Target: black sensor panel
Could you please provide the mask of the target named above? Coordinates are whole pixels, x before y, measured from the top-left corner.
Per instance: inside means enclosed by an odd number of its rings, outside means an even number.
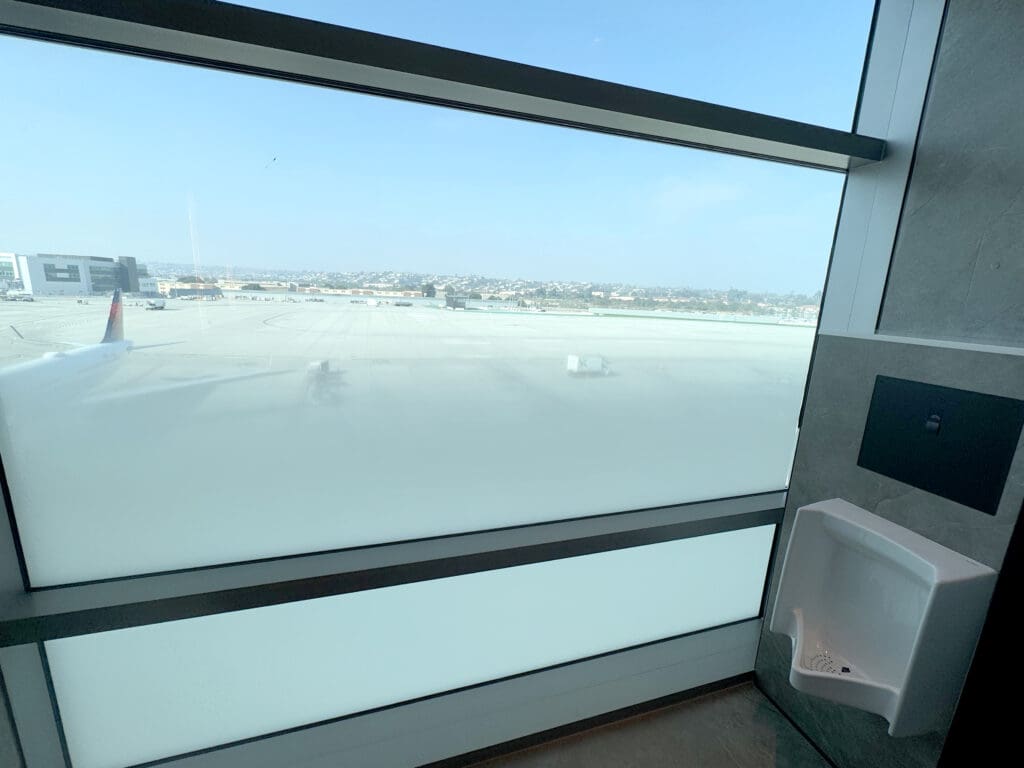
[[[1024,421],[1024,401],[877,375],[858,460],[859,466],[992,515],[996,513]]]

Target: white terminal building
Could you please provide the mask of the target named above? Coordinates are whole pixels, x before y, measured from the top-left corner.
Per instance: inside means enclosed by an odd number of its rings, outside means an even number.
[[[149,276],[145,266],[139,266],[133,256],[115,258],[58,254],[26,254],[0,253],[0,290],[16,290],[36,296],[86,296],[94,294],[109,294],[117,287],[126,293],[157,296],[157,280]]]

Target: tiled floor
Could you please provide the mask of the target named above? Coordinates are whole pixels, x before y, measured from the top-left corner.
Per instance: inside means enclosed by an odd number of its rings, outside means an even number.
[[[599,728],[480,764],[478,768],[691,768],[828,768],[828,764],[763,695],[750,682],[631,719]]]

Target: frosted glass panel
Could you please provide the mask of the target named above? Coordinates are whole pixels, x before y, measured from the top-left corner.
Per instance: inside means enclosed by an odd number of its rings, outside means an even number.
[[[74,768],[116,768],[281,730],[756,616],[759,609],[775,526],[768,526],[284,605],[46,642],[46,650]]]
[[[843,175],[230,74],[0,37],[0,104],[18,120],[0,120],[0,145],[19,148],[5,156],[0,204],[0,349],[0,446],[30,579],[42,586],[375,544],[778,490],[786,486]],[[102,344],[116,287],[123,292],[119,331]]]

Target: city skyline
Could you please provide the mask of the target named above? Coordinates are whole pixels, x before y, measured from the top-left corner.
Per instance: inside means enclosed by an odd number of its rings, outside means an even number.
[[[664,284],[641,283],[637,281],[570,279],[554,279],[548,280],[520,275],[516,276],[480,273],[451,273],[440,271],[401,270],[389,268],[344,270],[340,269],[326,270],[300,266],[287,267],[222,264],[200,264],[159,260],[147,261],[139,259],[139,267],[148,269],[148,276],[164,280],[194,275],[203,279],[236,280],[255,280],[262,279],[283,282],[352,279],[376,282],[392,277],[403,285],[411,287],[432,283],[439,287],[450,281],[467,282],[499,282],[520,285],[531,288],[542,286],[589,287],[599,291],[626,289],[666,292],[722,293],[732,291],[770,296],[802,296],[811,298],[820,297],[822,291],[820,287],[812,291],[776,291],[754,286],[727,285],[701,285],[692,283]],[[0,255],[29,255],[43,257],[93,258],[116,259],[125,255],[106,256],[100,254],[74,253],[54,253],[39,251],[19,252],[9,249],[0,249]]]
[[[438,288],[450,282],[462,283],[467,287],[479,287],[480,283],[496,283],[518,284],[528,289],[543,286],[563,286],[568,289],[590,287],[598,291],[611,291],[624,289],[654,292],[719,293],[733,292],[769,296],[796,296],[819,300],[822,292],[820,288],[811,292],[792,291],[782,292],[737,286],[706,286],[689,284],[669,285],[642,284],[628,281],[564,280],[541,280],[521,276],[489,275],[480,273],[456,274],[387,269],[369,270],[323,270],[223,265],[200,265],[198,276],[205,279],[236,280],[257,280],[261,278],[283,282],[349,279],[361,280],[367,283],[381,284],[391,278],[391,284],[415,288],[431,282]],[[175,279],[193,274],[194,266],[185,262],[144,262],[152,276],[162,279]]]

